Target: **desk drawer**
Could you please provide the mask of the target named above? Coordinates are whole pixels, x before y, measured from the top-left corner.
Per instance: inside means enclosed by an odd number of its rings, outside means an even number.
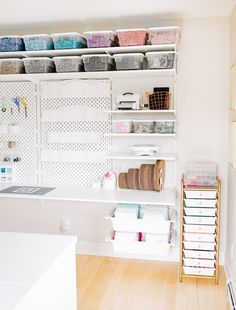
[[[184,224],[184,232],[189,233],[203,233],[214,234],[216,231],[216,225],[190,225]]]
[[[184,199],[185,205],[187,207],[192,207],[209,208],[215,208],[216,206],[217,200],[212,200],[196,199]]]
[[[194,258],[211,259],[215,259],[216,252],[214,251],[206,251],[190,250],[184,250],[184,257],[187,258]]]
[[[193,198],[200,199],[216,199],[217,193],[217,191],[198,191],[194,190],[194,191],[189,190],[185,190],[185,196],[186,198],[195,199]]]
[[[211,242],[213,243],[207,242],[190,242],[184,241],[184,249],[189,250],[201,250],[214,251],[215,249],[215,243]]]
[[[216,235],[214,234],[208,234],[200,233],[202,234],[194,233],[184,233],[184,241],[189,241],[206,242],[215,242]]]
[[[184,273],[188,275],[193,275],[210,276],[214,276],[215,270],[215,268],[205,268],[189,267],[184,267]]]
[[[185,207],[184,209],[185,215],[190,216],[215,216],[216,214],[217,209],[215,208],[189,208]]]
[[[200,259],[188,258],[184,258],[184,266],[191,267],[203,267],[214,268],[215,266],[215,260],[207,259]]]
[[[206,217],[190,216],[184,216],[184,220],[185,224],[189,224],[204,225],[214,225],[216,222],[216,217]]]

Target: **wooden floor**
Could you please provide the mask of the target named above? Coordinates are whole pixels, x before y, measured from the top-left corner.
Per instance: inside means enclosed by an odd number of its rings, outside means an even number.
[[[178,310],[223,310],[227,309],[225,278],[223,269],[220,270],[220,276],[219,285],[215,285],[212,280],[200,279],[184,279],[182,284],[178,282],[178,265],[174,263],[114,258],[79,255],[77,257],[77,276],[78,298],[78,310]]]

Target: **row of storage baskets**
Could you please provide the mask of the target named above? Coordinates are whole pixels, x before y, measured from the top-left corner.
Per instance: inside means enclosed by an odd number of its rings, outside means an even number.
[[[178,42],[179,36],[179,27],[155,27],[157,28],[141,29],[122,29],[115,32],[111,31],[99,31],[85,32],[83,35],[76,32],[49,34],[38,34],[19,36],[0,36],[0,52],[4,52],[21,51],[25,50],[27,51],[61,49],[94,48],[118,46],[136,46],[150,44],[154,45],[163,44],[174,44]]]
[[[165,52],[150,52],[146,53],[146,57],[141,53],[119,54],[113,55],[115,56],[101,54],[93,55],[72,56],[56,57],[52,58],[46,57],[39,57],[25,58],[22,60],[17,58],[7,59],[0,59],[0,74],[4,74],[33,73],[45,73],[56,72],[60,73],[65,72],[80,72],[84,70],[88,72],[99,71],[124,70],[140,70],[148,68],[149,69],[173,69],[175,58],[175,53]]]

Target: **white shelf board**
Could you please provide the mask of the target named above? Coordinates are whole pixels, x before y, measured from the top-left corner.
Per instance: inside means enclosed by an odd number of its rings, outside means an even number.
[[[136,156],[131,153],[112,153],[106,157],[107,159],[120,160],[158,160],[175,161],[176,159],[176,155],[172,153],[160,153],[153,156]]]
[[[175,115],[175,112],[177,112],[173,109],[169,110],[106,110],[105,113],[110,114],[115,114],[119,115],[128,114],[136,114],[134,115],[143,114],[155,114],[170,115]]]
[[[105,136],[116,137],[176,137],[176,133],[171,134],[167,134],[151,133],[108,133],[106,134],[105,135]]]
[[[139,52],[144,53],[152,51],[169,51],[176,52],[176,44],[164,44],[162,45],[150,45],[136,46],[118,47],[96,48],[89,48],[71,49],[53,50],[31,51],[27,51],[5,52],[0,52],[0,58],[16,58],[37,57],[45,57],[68,56],[78,56],[86,54],[108,54],[112,55],[118,53],[132,53]]]
[[[102,189],[94,189],[90,187],[80,187],[58,186],[53,186],[57,188],[56,189],[42,196],[40,195],[9,194],[0,193],[0,198],[8,198],[27,199],[46,200],[69,201],[87,202],[102,203],[125,203],[161,205],[175,206],[176,198],[176,190],[173,188],[166,188],[160,192],[122,189],[108,190]],[[2,185],[1,184],[0,189],[3,189],[14,185],[9,183],[7,187]],[[41,184],[32,184],[29,186],[44,186]],[[19,184],[22,186],[25,186],[25,184]],[[18,184],[13,184],[16,185],[20,186]]]

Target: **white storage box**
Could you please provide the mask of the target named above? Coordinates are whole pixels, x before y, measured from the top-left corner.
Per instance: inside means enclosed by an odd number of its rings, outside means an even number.
[[[184,220],[186,224],[190,224],[205,225],[215,225],[216,221],[216,217],[205,217],[189,216],[184,216]]]
[[[195,250],[201,250],[214,251],[215,249],[215,243],[205,242],[190,242],[184,241],[184,249]]]
[[[174,120],[158,120],[157,122],[156,120],[155,131],[155,132],[164,134],[168,134],[175,133],[176,131],[175,126],[176,128],[176,121]]]
[[[114,54],[113,56],[115,60],[117,70],[140,70],[145,69],[146,64],[146,60],[144,55],[141,53],[127,53],[125,54]]]
[[[184,199],[185,205],[187,207],[192,207],[209,208],[215,208],[216,206],[217,201],[215,200],[211,200],[207,199],[209,200],[195,199]]]
[[[85,37],[83,37],[80,33],[74,32],[70,32],[66,33],[57,33],[51,34],[52,40],[53,38],[54,48],[57,49],[72,49],[83,48],[87,46]]]
[[[13,58],[6,59],[8,58],[4,59],[0,59],[0,74],[17,74],[24,73],[25,71],[23,62],[21,59]]]
[[[155,128],[155,121],[151,120],[133,120],[133,127],[134,133],[153,133]]]
[[[188,275],[192,275],[209,276],[214,276],[215,270],[215,268],[205,268],[201,267],[203,268],[191,267],[184,267],[184,273]]]
[[[87,39],[87,44],[88,48],[92,48],[109,47],[116,46],[117,44],[118,39],[114,32],[112,31],[91,31],[89,32],[85,32],[84,35]]]
[[[205,233],[214,234],[216,231],[216,225],[188,225],[184,224],[184,232],[191,233]]]
[[[54,57],[53,60],[55,64],[56,70],[58,73],[67,72],[76,72],[83,71],[83,63],[81,57],[77,56],[66,56],[62,57]]]
[[[133,130],[133,122],[130,120],[116,120],[112,121],[112,132],[115,133],[131,133]]]
[[[189,258],[194,258],[211,259],[215,259],[216,252],[214,251],[205,251],[189,250],[184,250],[184,257]]]
[[[191,241],[208,242],[215,242],[216,235],[215,234],[211,234],[201,233],[202,234],[194,233],[184,233],[184,241]]]
[[[24,35],[23,38],[25,46],[26,51],[34,51],[45,50],[49,50],[53,49],[53,42],[51,38],[48,34],[34,34],[30,35]]]
[[[203,259],[184,258],[184,266],[191,267],[203,267],[214,268],[215,266],[215,260]]]
[[[27,58],[23,59],[23,60],[25,67],[26,73],[30,74],[35,73],[46,73],[55,72],[55,68],[54,63],[50,58],[46,57],[34,57],[30,58]]]
[[[171,52],[147,52],[146,55],[148,61],[148,65],[149,69],[171,69],[174,67],[175,61],[175,53]]]
[[[216,199],[217,191],[199,191],[195,190],[195,191],[188,190],[183,191],[185,192],[185,197],[191,199]]]
[[[150,28],[148,29],[149,37],[150,40],[152,45],[167,44],[177,44],[179,39],[180,34],[179,33],[179,27],[175,27],[158,27]]]
[[[215,216],[216,214],[217,209],[215,208],[189,208],[185,207],[184,210],[185,215],[188,216]]]

